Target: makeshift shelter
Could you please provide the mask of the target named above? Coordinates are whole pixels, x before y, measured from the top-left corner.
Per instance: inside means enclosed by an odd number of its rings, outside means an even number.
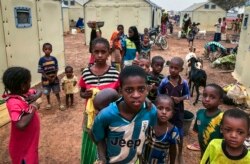
[[[243,18],[241,30],[240,37],[238,52],[238,54],[236,57],[236,62],[235,69],[233,73],[234,78],[239,82],[244,85],[247,91],[248,96],[250,96],[250,75],[249,71],[250,51],[250,44],[249,40],[250,32],[250,2],[249,0],[246,4],[245,9],[244,18]],[[250,99],[247,100],[248,106],[250,106]]]
[[[92,21],[105,21],[104,27],[101,28],[102,32],[102,36],[109,39],[113,31],[116,30],[117,25],[120,24],[124,25],[125,31],[127,33],[129,26],[136,26],[139,32],[143,32],[144,28],[154,27],[160,25],[162,10],[160,7],[148,0],[130,0],[126,1],[116,0],[111,1],[109,0],[89,0],[84,6],[84,14],[85,22]],[[86,40],[86,44],[89,44],[90,36],[91,29],[85,26]]]
[[[69,21],[73,20],[76,21],[77,21],[79,17],[83,18],[84,16],[84,11],[83,7],[84,3],[85,3],[89,0],[63,0],[63,4],[68,6],[69,12]]]
[[[59,67],[59,73],[63,73],[65,64],[63,35],[62,18],[61,1],[57,0],[44,0],[40,1],[34,0],[0,0],[0,77],[2,77],[3,73],[8,67],[15,66],[20,66],[28,68],[31,72],[32,78],[32,85],[38,84],[41,80],[41,74],[37,74],[38,64],[39,58],[45,54],[42,51],[42,45],[46,42],[50,42],[53,46],[53,50],[52,54],[58,59]],[[1,78],[0,85],[0,93],[3,93],[4,89]]]
[[[69,7],[66,5],[62,3],[62,9],[63,23],[63,29],[64,33],[66,33],[70,31],[70,26],[69,11]]]
[[[215,31],[215,29],[214,25],[218,22],[218,18],[221,18],[226,17],[226,11],[220,7],[215,4],[211,2],[204,2],[202,3],[195,3],[181,12],[180,23],[180,27],[182,27],[183,21],[182,21],[185,14],[189,14],[189,18],[190,17],[192,22],[198,23],[199,21],[200,25],[199,28],[201,29],[199,30],[214,31]]]

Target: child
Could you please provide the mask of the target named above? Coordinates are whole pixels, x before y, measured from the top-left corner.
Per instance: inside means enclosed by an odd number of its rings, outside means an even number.
[[[135,65],[126,67],[122,70],[119,78],[120,82],[120,90],[122,98],[115,102],[110,104],[107,108],[103,109],[96,117],[92,130],[93,135],[98,147],[99,163],[133,163],[137,160],[137,156],[141,154],[142,148],[145,138],[145,133],[148,126],[152,126],[156,123],[157,115],[155,106],[152,107],[151,110],[146,109],[145,101],[147,94],[146,74],[143,69]]]
[[[219,42],[221,39],[221,18],[219,18],[218,21],[219,22],[214,25],[216,28],[216,30],[214,36],[214,40],[212,41]]]
[[[169,121],[173,124],[178,128],[180,135],[180,139],[179,150],[178,159],[179,163],[182,163],[182,157],[183,137],[183,130],[184,110],[184,100],[190,99],[189,98],[189,90],[187,81],[182,79],[180,75],[179,75],[183,68],[184,61],[179,57],[175,57],[171,59],[169,66],[169,71],[170,75],[164,78],[161,83],[158,89],[159,94],[166,94],[173,98],[174,102],[174,108],[175,112],[173,118]]]
[[[250,122],[249,116],[243,111],[238,109],[230,109],[225,112],[222,119],[221,124],[221,132],[223,133],[224,139],[215,139],[210,142],[204,154],[200,163],[202,164],[209,163],[231,163],[248,164],[250,161],[250,151],[248,151],[244,144],[243,145],[245,138],[246,140],[248,136],[249,138]]]
[[[191,67],[189,63],[189,60],[193,57],[197,59],[197,57],[195,53],[196,49],[196,48],[191,46],[190,48],[189,46],[189,53],[186,55],[185,60],[185,72],[186,76],[189,76],[189,73],[191,69]]]
[[[115,31],[112,35],[110,40],[110,44],[112,52],[111,57],[111,65],[116,68],[119,72],[121,71],[121,67],[122,51],[122,45],[121,43],[123,38],[122,37],[124,34],[124,29],[123,25],[118,25],[117,27],[117,31]]]
[[[150,60],[146,58],[139,58],[138,63],[139,66],[144,69],[144,71],[148,74],[150,71]]]
[[[193,44],[195,36],[195,30],[194,30],[196,23],[195,25],[195,21],[192,25],[191,23],[190,26],[188,28],[187,37],[188,45],[189,47],[193,47]]]
[[[145,58],[150,60],[151,56],[151,51],[150,53],[151,49],[151,44],[149,43],[150,39],[149,41],[149,35],[144,35],[143,40],[143,42],[141,44],[141,51],[139,57],[141,58]]]
[[[118,89],[119,85],[119,81],[118,80],[119,76],[119,72],[115,68],[108,65],[107,62],[109,56],[110,48],[108,40],[103,38],[98,38],[93,41],[92,46],[92,52],[95,58],[95,63],[93,66],[85,68],[83,71],[81,79],[79,81],[79,85],[81,89],[80,94],[81,98],[87,99],[86,106],[87,107],[90,98],[93,98],[98,91],[103,89],[108,88]],[[88,132],[91,127],[92,126],[95,114],[95,110],[92,108],[88,108],[84,113],[84,127],[82,142],[82,151],[81,162],[88,163],[93,163],[96,158],[96,147],[88,135]],[[94,150],[91,152],[87,151],[89,150]]]
[[[61,104],[60,95],[60,84],[59,79],[57,75],[58,69],[58,64],[57,59],[53,56],[51,56],[52,49],[52,45],[49,43],[44,43],[43,46],[43,51],[45,54],[45,56],[41,57],[38,64],[38,73],[41,73],[42,75],[42,85],[44,89],[44,94],[46,95],[48,104],[47,103],[46,109],[51,109],[50,94],[51,90],[53,91],[56,96],[57,100],[59,104],[59,108],[60,110],[64,110],[66,108]]]
[[[124,47],[123,48],[125,52],[123,59],[124,66],[128,66],[132,65],[133,60],[138,59],[138,55],[140,52],[140,41],[138,31],[136,27],[135,26],[131,26],[129,29],[128,34],[129,32],[129,37],[127,38],[123,44]]]
[[[172,99],[168,96],[166,95],[159,95],[156,99],[155,104],[157,108],[157,124],[153,127],[149,127],[146,134],[147,138],[144,145],[142,156],[142,163],[168,163],[168,160],[170,156],[170,164],[174,164],[175,163],[176,153],[176,146],[179,142],[179,133],[177,127],[168,122],[172,117],[174,113],[174,103]]]
[[[9,151],[12,163],[17,164],[30,163],[34,164],[38,164],[38,149],[40,128],[40,124],[39,117],[37,111],[39,109],[39,105],[35,100],[30,103],[25,99],[31,99],[26,95],[33,95],[33,97],[39,98],[41,95],[41,91],[38,95],[34,90],[30,90],[31,76],[30,71],[25,68],[19,67],[10,67],[4,72],[3,77],[3,82],[5,89],[6,94],[2,96],[4,96],[6,100],[6,103],[11,121],[11,132],[9,146]]]
[[[96,111],[96,115],[97,114],[103,109],[106,107],[112,102],[116,101],[119,97],[119,96],[118,92],[114,89],[110,88],[107,88],[102,90],[98,93],[97,93],[93,101],[94,106]]]
[[[141,37],[140,38],[142,43],[144,40],[144,36],[147,35],[149,36],[149,29],[148,28],[144,28],[144,33],[140,35]]]
[[[62,82],[62,91],[63,89],[66,95],[66,104],[67,108],[71,106],[72,107],[74,103],[74,93],[78,92],[77,91],[77,87],[76,86],[77,82],[77,78],[73,73],[73,67],[70,66],[66,66],[65,68],[65,72],[66,76],[63,77]],[[69,98],[70,100],[70,105],[69,102]]]
[[[201,109],[197,112],[196,117],[196,118],[193,130],[198,133],[198,138],[201,154],[201,158],[205,151],[210,141],[216,138],[222,138],[222,134],[220,132],[220,124],[223,114],[219,108],[218,108],[222,101],[223,95],[223,89],[219,86],[215,84],[208,84],[205,88],[203,92],[202,102],[205,108],[206,109]]]
[[[149,100],[150,100],[154,103],[155,100],[157,95],[157,89],[159,86],[161,82],[164,77],[161,73],[163,69],[165,61],[161,56],[155,56],[152,58],[152,62],[151,65],[152,71],[148,73],[147,80],[149,86],[150,84],[150,88],[148,96]]]

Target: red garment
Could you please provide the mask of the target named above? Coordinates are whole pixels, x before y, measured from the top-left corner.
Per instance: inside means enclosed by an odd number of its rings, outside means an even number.
[[[119,73],[114,67],[110,67],[107,72],[100,76],[93,74],[89,67],[88,67],[83,70],[82,76],[79,81],[79,84],[80,88],[87,89],[93,88],[97,88],[100,90],[107,88],[119,89]]]
[[[161,33],[162,35],[166,35],[167,31],[167,28],[165,23],[162,23],[161,26]]]
[[[11,132],[9,146],[9,151],[11,159],[13,164],[21,164],[22,160],[23,160],[28,164],[37,164],[39,163],[38,154],[38,149],[40,130],[40,124],[39,117],[37,112],[35,112],[33,117],[30,123],[24,128],[26,129],[21,130],[16,127],[16,123],[20,120],[23,115],[28,113],[30,108],[29,109],[29,104],[25,101],[24,97],[17,95],[7,95],[6,105],[11,119]],[[30,93],[26,94],[29,95]]]
[[[118,49],[122,50],[122,48],[120,39],[116,39],[119,38],[119,33],[120,32],[116,31],[114,32],[113,33],[110,40],[110,47],[116,49]]]

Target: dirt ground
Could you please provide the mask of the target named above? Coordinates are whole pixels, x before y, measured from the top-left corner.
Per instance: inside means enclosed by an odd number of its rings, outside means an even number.
[[[52,95],[52,100],[53,110],[45,110],[46,101],[44,96],[43,99],[44,101],[39,111],[41,126],[39,152],[40,163],[53,164],[69,163],[76,164],[80,163],[81,142],[82,132],[82,126],[84,100],[79,97],[79,94],[75,94],[75,106],[64,111],[59,110],[55,97]],[[66,64],[74,67],[75,74],[80,78],[80,72],[81,68],[86,67],[89,57],[88,50],[88,46],[85,46],[84,37],[84,33],[79,33],[75,36],[70,34],[65,36],[65,46]],[[160,55],[169,61],[174,56],[178,56],[184,58],[188,52],[188,44],[186,39],[177,39],[177,33],[168,37],[169,47],[167,50],[163,51],[156,47],[153,48],[152,55]],[[222,73],[220,69],[210,67],[210,63],[208,60],[204,60],[204,69],[208,76],[207,83],[217,83],[222,86],[235,82],[230,73]],[[10,159],[8,153],[8,145],[10,130],[10,123],[0,128],[0,164],[10,163]],[[199,152],[191,151],[186,148],[186,145],[197,140],[196,136],[190,129],[190,133],[184,138],[184,160],[186,164],[195,164],[199,163],[199,159],[200,157]],[[212,35],[205,40],[195,40],[194,44],[197,49],[196,53],[200,57],[202,57],[203,47],[206,42],[212,39]],[[185,102],[185,109],[189,110],[195,113],[198,109],[202,107],[201,101],[195,106],[191,105],[195,98],[190,98],[192,99]],[[164,75],[168,75],[168,69],[167,67],[163,70]],[[229,106],[221,105],[221,109],[225,110],[229,108]],[[62,101],[65,102],[65,95],[61,92]],[[227,44],[227,47],[234,47],[231,45]],[[186,78],[183,72],[182,77]]]

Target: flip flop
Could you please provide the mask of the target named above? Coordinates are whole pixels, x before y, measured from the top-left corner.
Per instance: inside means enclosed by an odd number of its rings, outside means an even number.
[[[46,110],[50,110],[52,108],[51,104],[47,104],[46,106]]]
[[[187,148],[190,150],[196,151],[200,151],[200,147],[198,143],[195,143],[187,145]]]

